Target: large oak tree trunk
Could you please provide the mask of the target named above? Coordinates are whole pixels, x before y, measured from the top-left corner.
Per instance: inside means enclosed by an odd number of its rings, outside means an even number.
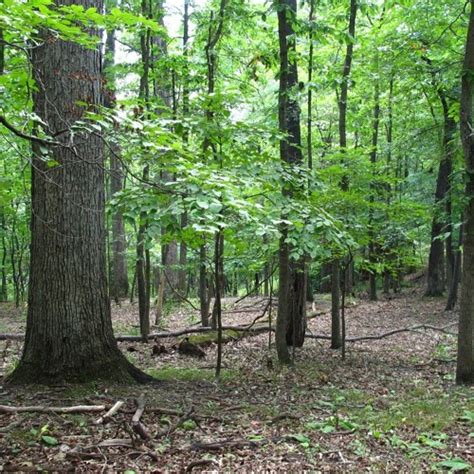
[[[32,186],[31,257],[27,323],[25,345],[20,363],[9,378],[12,383],[56,383],[62,381],[82,381],[105,379],[129,382],[134,379],[144,380],[148,377],[132,366],[120,352],[113,337],[109,299],[107,294],[104,198],[104,156],[102,139],[86,132],[72,136],[66,132],[57,136],[64,144],[74,143],[74,147],[57,147],[51,150],[50,158],[58,165],[50,167],[38,146],[33,147]],[[47,131],[53,135],[70,127],[78,120],[84,119],[85,108],[77,102],[90,104],[89,110],[102,103],[101,55],[99,48],[87,49],[76,44],[59,40],[52,34],[45,34],[44,43],[33,50],[33,68],[37,89],[34,95],[34,111],[47,125]],[[96,7],[101,10],[101,0],[62,0],[62,4],[79,4],[85,8]]]
[[[468,202],[465,213],[465,230],[463,256],[463,270],[460,307],[458,337],[458,350],[456,380],[457,384],[474,384],[474,378],[474,245],[474,138],[472,134],[473,124],[472,114],[474,85],[474,0],[471,0],[471,8],[462,79],[460,126],[467,174],[466,195]]]

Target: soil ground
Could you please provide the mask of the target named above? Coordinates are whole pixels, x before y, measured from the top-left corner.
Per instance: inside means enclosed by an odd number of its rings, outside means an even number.
[[[289,470],[411,472],[425,470],[474,469],[474,389],[454,386],[456,312],[444,312],[445,300],[424,298],[417,289],[408,289],[402,294],[376,302],[354,301],[346,310],[348,337],[383,334],[394,329],[423,324],[438,327],[454,324],[443,332],[424,329],[397,334],[383,339],[347,344],[346,360],[342,361],[340,351],[331,350],[327,340],[308,339],[302,349],[296,350],[294,367],[280,368],[267,333],[228,342],[224,347],[224,368],[220,384],[214,381],[215,343],[205,346],[206,357],[201,359],[180,355],[177,349],[178,339],[159,339],[169,353],[152,356],[154,343],[120,343],[120,347],[134,363],[161,380],[154,386],[108,386],[100,384],[74,386],[13,388],[3,384],[3,377],[14,365],[20,354],[21,341],[0,341],[2,360],[0,384],[0,404],[13,406],[32,405],[53,406],[104,405],[109,409],[118,399],[125,402],[124,407],[106,425],[93,423],[104,412],[63,415],[47,413],[0,414],[0,471],[83,471],[172,472]],[[261,298],[250,298],[235,305],[235,300],[225,300],[224,324],[232,325],[250,323],[260,314],[265,304]],[[137,334],[137,306],[123,302],[121,306],[112,305],[116,334]],[[0,304],[0,333],[20,333],[24,331],[24,308],[16,309],[9,304]],[[329,299],[320,294],[313,310],[322,314],[309,320],[309,334],[330,334]],[[175,330],[196,324],[196,313],[180,307],[164,321],[162,329]],[[141,422],[153,439],[143,441],[132,428],[131,422],[139,395],[145,399],[145,408]]]

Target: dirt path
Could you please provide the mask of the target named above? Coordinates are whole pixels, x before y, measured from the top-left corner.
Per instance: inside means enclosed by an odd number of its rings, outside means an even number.
[[[269,352],[267,333],[226,344],[224,350],[225,368],[221,384],[214,383],[212,368],[215,362],[215,346],[208,346],[203,361],[181,356],[173,348],[175,340],[160,341],[169,353],[152,358],[152,344],[119,343],[133,361],[163,381],[152,387],[92,386],[22,389],[0,388],[0,405],[44,405],[105,404],[108,408],[120,399],[127,403],[107,425],[94,425],[97,414],[64,415],[37,413],[0,416],[0,466],[12,470],[65,469],[88,470],[157,470],[251,470],[274,469],[298,471],[306,469],[362,471],[439,469],[474,465],[474,400],[472,390],[453,386],[455,337],[440,332],[422,331],[396,335],[383,340],[349,344],[346,360],[342,363],[340,353],[329,349],[327,341],[309,340],[296,353],[296,365],[288,369],[278,368],[273,349]],[[444,326],[456,320],[456,314],[443,312],[444,300],[421,299],[416,291],[399,297],[374,303],[362,302],[347,310],[348,337],[379,333],[423,323],[435,326]],[[142,421],[148,432],[159,437],[142,441],[130,427],[135,405],[134,399],[142,392],[146,402]],[[0,344],[5,370],[9,370],[20,349],[18,342]],[[133,311],[125,305],[115,313],[115,326],[128,331],[133,323]],[[192,313],[180,310],[166,322],[167,328],[175,329],[192,324]],[[330,319],[327,314],[311,320],[308,329],[315,334],[329,333]],[[259,313],[246,312],[226,314],[225,324],[243,324],[253,320]],[[100,446],[101,442],[117,438],[131,446]],[[7,317],[0,319],[9,329],[18,329]],[[180,414],[187,413],[192,406],[193,413],[179,425]],[[321,308],[328,308],[325,299],[319,302]]]

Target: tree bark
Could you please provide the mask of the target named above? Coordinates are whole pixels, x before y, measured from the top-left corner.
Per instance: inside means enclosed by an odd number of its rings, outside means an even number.
[[[50,156],[59,165],[49,167],[37,143],[33,147],[32,188],[31,253],[27,324],[24,350],[18,366],[9,377],[10,383],[56,383],[64,381],[72,382],[104,379],[125,382],[150,378],[131,365],[118,349],[112,330],[106,275],[104,157],[102,139],[85,131],[79,134],[62,133],[57,137],[66,145],[50,148]],[[101,48],[88,48],[58,39],[55,35],[44,31],[42,44],[34,48],[32,55],[33,72],[37,88],[33,95],[34,111],[46,125],[46,131],[51,135],[70,127],[78,120],[83,120],[86,108],[78,103],[87,103],[90,110],[102,104]],[[78,4],[86,8],[95,7],[102,11],[102,0],[62,0],[61,4]],[[72,140],[74,147],[66,146]]]
[[[369,261],[371,266],[369,276],[370,291],[369,294],[371,301],[377,301],[377,273],[375,267],[377,260],[377,245],[375,240],[374,217],[374,213],[375,195],[377,190],[376,177],[376,171],[375,167],[377,162],[378,140],[380,117],[380,92],[378,79],[376,79],[374,99],[373,121],[372,128],[372,139],[370,157],[371,169],[370,198],[369,221],[368,225],[369,243]]]
[[[349,85],[349,79],[352,65],[356,23],[357,7],[357,0],[351,0],[350,5],[348,30],[349,40],[346,47],[346,51],[342,75],[342,83],[338,102],[339,116],[338,123],[340,152],[344,154],[347,148],[347,132],[346,128],[347,110],[347,105]],[[332,342],[332,347],[340,347],[341,335],[336,336],[336,328],[340,328],[340,301],[334,301],[334,298],[340,298],[340,262],[337,258],[333,263],[332,273],[333,277],[338,274],[338,280],[331,278],[332,310],[331,318],[332,324],[336,327],[331,331],[334,338]],[[343,174],[340,185],[343,191],[349,190],[349,178],[347,174]],[[345,279],[346,282],[351,281],[350,277]],[[351,271],[349,266],[346,271]]]
[[[279,128],[287,136],[280,141],[280,159],[290,167],[302,164],[300,117],[300,111],[298,103],[294,95],[294,90],[298,83],[298,78],[296,58],[296,44],[293,23],[296,19],[297,11],[297,5],[296,0],[278,0],[278,22],[280,57],[279,112]],[[288,236],[288,225],[282,225],[279,253],[279,300],[276,331],[276,343],[279,360],[283,363],[290,363],[290,357],[287,345],[298,347],[303,346],[306,327],[306,282],[305,259],[301,258],[296,262],[291,256],[291,247],[286,240]],[[291,199],[294,190],[287,185],[283,185],[283,195]]]
[[[462,78],[460,125],[467,177],[466,192],[467,204],[465,212],[465,231],[463,255],[463,271],[459,320],[456,384],[474,384],[474,294],[472,290],[474,286],[474,155],[473,118],[472,114],[474,87],[474,0],[471,0],[471,9],[467,36]]]
[[[444,122],[443,139],[443,155],[439,167],[436,186],[434,210],[431,232],[431,244],[429,257],[426,296],[441,296],[445,291],[447,279],[449,289],[454,269],[454,257],[451,234],[452,230],[451,219],[452,221],[451,187],[450,183],[453,166],[454,151],[452,142],[456,131],[456,123],[449,113],[449,106],[446,94],[433,72],[433,83],[436,88],[442,106]],[[445,260],[445,242],[442,236],[444,232],[450,234],[446,240],[446,263]],[[426,59],[430,67],[432,62]]]
[[[189,113],[189,89],[188,82],[189,78],[188,67],[188,52],[189,30],[189,6],[190,0],[184,0],[183,31],[183,52],[184,64],[183,73],[182,108],[183,118],[186,119]],[[187,263],[187,244],[183,239],[180,243],[179,260],[178,289],[182,295],[186,296],[188,288],[187,281],[187,271],[186,267]],[[181,229],[184,229],[188,223],[187,213],[185,211],[181,216]],[[187,144],[189,140],[188,132],[185,130],[183,134],[183,140],[184,144]]]
[[[458,295],[458,289],[461,277],[462,251],[463,240],[464,230],[464,223],[462,223],[459,231],[459,235],[457,247],[454,253],[454,269],[449,290],[446,308],[447,311],[453,310],[456,306]],[[461,222],[463,219],[463,215],[461,215]]]

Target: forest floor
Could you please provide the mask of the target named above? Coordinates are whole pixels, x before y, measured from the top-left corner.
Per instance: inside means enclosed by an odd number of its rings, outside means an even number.
[[[294,367],[282,368],[277,365],[274,347],[268,348],[269,333],[245,337],[225,344],[221,383],[214,382],[215,344],[205,346],[206,358],[198,359],[178,354],[178,339],[159,339],[168,353],[152,356],[154,343],[120,343],[120,347],[134,363],[161,381],[154,386],[107,386],[101,383],[75,386],[12,388],[0,382],[0,404],[14,406],[32,405],[49,406],[105,405],[107,409],[120,399],[126,403],[106,424],[94,423],[106,411],[70,414],[44,413],[0,414],[0,471],[70,470],[111,472],[170,471],[174,472],[275,470],[366,471],[474,470],[474,391],[454,386],[456,312],[444,312],[445,300],[424,298],[418,289],[408,289],[402,294],[376,302],[354,301],[346,310],[348,337],[383,334],[393,330],[422,324],[446,328],[444,332],[425,328],[396,334],[383,339],[349,343],[345,361],[341,360],[341,351],[330,350],[328,340],[307,339],[303,348],[296,350]],[[243,300],[235,310],[232,300],[227,300],[224,324],[234,325],[252,322],[262,312],[262,297]],[[136,334],[137,307],[124,303],[112,309],[116,334]],[[313,311],[320,314],[308,321],[311,334],[330,334],[329,298],[319,295]],[[16,315],[11,305],[0,303],[0,333],[22,333],[25,321],[21,309]],[[0,348],[2,359],[2,378],[14,366],[21,349],[20,341],[1,341]],[[175,330],[196,324],[194,313],[181,308],[166,319],[165,329]],[[142,440],[131,424],[139,395],[146,401],[141,423],[152,439]]]

